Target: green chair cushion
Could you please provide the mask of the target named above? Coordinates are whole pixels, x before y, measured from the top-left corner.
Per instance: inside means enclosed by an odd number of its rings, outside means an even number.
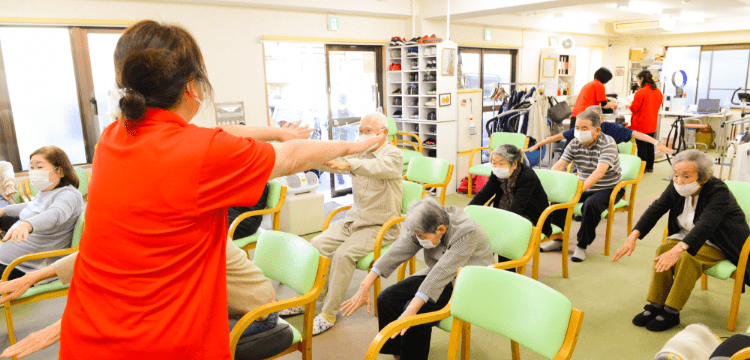
[[[362,259],[356,262],[356,268],[363,271],[369,271],[371,266],[374,261],[374,252],[370,252],[369,254]],[[388,244],[388,245],[381,247],[381,258],[385,252],[390,248],[391,244]]]
[[[507,144],[513,145],[522,150],[526,142],[526,135],[519,133],[496,132],[491,135],[489,149],[493,150],[500,145]]]
[[[408,165],[412,158],[417,157],[421,157],[425,156],[421,153],[417,151],[407,149],[399,148],[401,151],[403,155],[403,163],[405,167],[408,166]]]
[[[738,181],[726,180],[725,183],[731,192],[735,197],[738,203],[744,212],[746,221],[750,220],[750,183]]]
[[[79,215],[79,216],[75,225],[74,229],[74,233],[72,238],[71,247],[78,247],[80,243],[85,222],[85,212],[84,212]]]
[[[410,181],[404,180],[402,184],[402,216],[405,216],[407,211],[409,207],[413,202],[422,198],[423,189],[421,185]]]
[[[476,165],[472,166],[469,170],[469,173],[473,175],[487,176],[488,177],[491,175],[492,171],[492,167],[490,163],[484,163],[486,164]]]
[[[628,202],[622,199],[614,205],[614,209],[622,208],[623,207],[628,206]],[[583,203],[579,203],[575,206],[574,211],[574,215],[581,216],[582,214],[581,210],[582,208]],[[601,215],[601,218],[604,219],[608,216],[608,210],[604,210]]]
[[[719,263],[708,269],[704,272],[705,274],[722,280],[726,280],[730,278],[732,274],[736,271],[737,267],[728,260],[723,260],[719,262]]]
[[[454,316],[450,316],[440,321],[437,326],[441,329],[447,332],[450,332],[452,327],[453,317]]]
[[[279,203],[281,194],[281,190],[282,184],[277,180],[272,180],[267,183],[269,189],[267,198],[266,209],[270,209],[275,207]]]
[[[552,229],[552,233],[549,235],[553,235],[558,234],[563,232],[561,228],[556,225],[552,224],[550,224]],[[545,236],[542,232],[539,237],[543,240],[545,237]]]
[[[623,181],[635,180],[638,177],[640,170],[642,160],[638,157],[633,155],[625,154],[620,154],[619,157],[621,169],[622,182]]]
[[[48,292],[58,290],[65,289],[69,287],[69,285],[63,285],[60,280],[56,280],[49,283],[37,286],[33,286],[17,299],[21,299]]]
[[[534,170],[542,185],[548,198],[548,201],[556,203],[567,203],[573,200],[577,191],[579,181],[577,175],[569,173],[544,169],[534,169]]]
[[[257,242],[260,236],[264,231],[263,229],[259,228],[253,235],[246,237],[234,240],[233,241],[236,246],[237,244],[237,247],[242,248],[247,245],[253,243]]]
[[[280,323],[284,323],[289,325],[293,332],[293,340],[292,344],[295,344],[300,342],[302,337],[300,332],[293,326],[281,318],[279,318],[278,321]]]
[[[74,167],[74,169],[78,178],[79,182],[78,190],[85,199],[88,193],[88,178],[85,170],[79,167]]]
[[[492,207],[469,205],[463,210],[469,217],[480,225],[487,235],[493,252],[506,258],[513,260],[521,258],[529,247],[530,238],[533,230],[533,224],[523,217],[514,213]],[[508,224],[513,224],[513,226],[508,226]]]
[[[633,146],[633,143],[628,141],[629,142],[624,142],[617,144],[619,154],[622,154],[631,155]]]
[[[429,184],[441,183],[445,181],[449,170],[449,163],[445,160],[436,158],[424,157],[414,157],[410,161],[406,176],[407,180],[413,181],[418,183]]]
[[[260,268],[267,277],[289,287],[299,294],[306,294],[311,290],[316,280],[319,261],[319,252],[306,240],[292,234],[268,230],[260,234],[255,251],[254,264]]]

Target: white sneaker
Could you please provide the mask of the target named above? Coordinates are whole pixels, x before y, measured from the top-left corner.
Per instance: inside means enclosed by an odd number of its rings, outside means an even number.
[[[424,105],[430,107],[435,107],[436,105],[436,99],[434,98],[429,98],[431,99],[424,104]]]
[[[296,306],[296,307],[285,309],[279,311],[279,316],[291,316],[296,315],[303,314],[305,311],[303,306]]]
[[[541,252],[545,252],[560,251],[562,250],[562,241],[558,241],[554,240],[541,245],[540,248]]]
[[[574,262],[583,262],[586,258],[586,250],[579,247],[576,247],[576,248],[573,255],[571,260]]]
[[[334,326],[334,323],[331,323],[326,320],[322,315],[323,314],[319,314],[314,318],[313,325],[313,330],[312,332],[313,336],[319,335],[320,334],[330,329]]]

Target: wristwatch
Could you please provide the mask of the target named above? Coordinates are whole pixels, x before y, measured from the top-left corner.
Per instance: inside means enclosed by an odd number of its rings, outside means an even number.
[[[678,243],[683,250],[684,251],[686,251],[688,249],[688,245],[682,241]]]

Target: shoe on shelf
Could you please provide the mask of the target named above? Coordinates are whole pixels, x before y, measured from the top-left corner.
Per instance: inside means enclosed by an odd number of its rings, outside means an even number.
[[[419,40],[419,37],[415,37],[409,40],[410,41],[405,41],[404,45],[415,45],[417,44],[417,40]]]
[[[425,39],[424,43],[437,43],[442,42],[442,39],[435,36],[435,34],[432,34],[431,36],[426,39]]]
[[[418,101],[419,100],[415,99],[411,102],[411,106],[418,106]]]
[[[661,332],[673,329],[680,325],[680,320],[679,313],[675,314],[665,311],[658,315],[646,325],[646,329],[653,332]]]
[[[396,65],[395,63],[396,68],[395,70],[399,71],[403,70],[401,68],[401,64],[396,63]]]
[[[394,49],[390,51],[390,54],[391,58],[401,58],[401,50],[399,49]]]
[[[395,118],[398,117],[399,119],[402,115],[402,110],[400,109],[394,111],[392,116]]]
[[[428,114],[428,120],[434,120],[436,121],[437,119],[436,114],[437,113],[433,111],[429,113]]]
[[[395,40],[392,41],[396,44],[393,46],[403,46],[405,42],[404,39],[399,37],[395,37]]]
[[[399,97],[395,97],[393,101],[393,105],[397,106],[401,106],[402,104],[402,99]]]
[[[303,314],[305,310],[303,306],[297,306],[291,308],[280,310],[278,314],[280,316],[292,316],[296,315]]]
[[[424,106],[431,107],[435,107],[436,105],[436,99],[434,98],[430,98],[424,105]]]
[[[415,60],[413,61],[412,62],[411,69],[414,70],[418,70],[418,62],[419,61]]]
[[[402,93],[401,90],[401,88],[400,88],[396,89],[396,90],[392,92],[392,94],[397,95]]]
[[[412,119],[417,119],[419,118],[419,114],[418,112],[414,112],[411,116]]]
[[[431,94],[436,94],[436,88],[433,88],[427,91],[429,92],[426,93]]]
[[[436,144],[435,141],[435,139],[431,138],[429,139],[427,139],[424,141],[424,145],[428,145],[433,146]]]
[[[334,326],[334,323],[330,323],[324,318],[322,314],[317,314],[319,315],[316,315],[313,321],[313,333],[312,331],[313,336],[319,335],[320,334],[330,329]]]
[[[656,307],[650,304],[648,304],[644,307],[644,311],[635,316],[632,321],[634,325],[641,327],[647,326],[647,324],[658,316],[663,314],[664,310]]]
[[[417,81],[417,75],[416,77],[414,73],[409,75],[409,81],[413,82]]]
[[[407,57],[414,57],[418,56],[418,47],[409,47],[407,53]]]

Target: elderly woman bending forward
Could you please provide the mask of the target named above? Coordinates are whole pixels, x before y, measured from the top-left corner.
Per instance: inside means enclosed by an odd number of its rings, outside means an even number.
[[[669,212],[667,240],[657,250],[646,306],[632,321],[637,326],[644,326],[651,331],[665,331],[680,325],[679,315],[697,281],[703,272],[725,259],[736,265],[745,240],[750,234],[750,229],[745,220],[745,215],[732,194],[722,180],[713,177],[713,162],[699,150],[688,150],[675,156],[673,163],[673,180],[662,194],[645,212],[626,241],[617,251],[612,260],[616,261],[625,254],[631,255],[636,246],[636,239],[645,237],[665,213]]]
[[[430,197],[413,203],[407,213],[405,221],[406,232],[396,240],[386,253],[375,262],[371,271],[361,284],[359,290],[353,297],[342,304],[343,316],[348,316],[365,303],[370,313],[370,301],[369,290],[378,276],[388,277],[401,264],[416,254],[420,249],[424,248],[424,256],[427,267],[408,278],[393,285],[384,290],[377,299],[379,312],[379,326],[381,330],[393,321],[399,318],[438,310],[444,307],[450,299],[458,269],[464,266],[471,265],[486,266],[493,263],[493,256],[489,241],[483,229],[458,208],[454,207],[445,208],[438,202]],[[432,324],[418,326],[405,330],[387,342],[381,349],[381,353],[394,355],[394,358],[415,359],[428,359]]]

